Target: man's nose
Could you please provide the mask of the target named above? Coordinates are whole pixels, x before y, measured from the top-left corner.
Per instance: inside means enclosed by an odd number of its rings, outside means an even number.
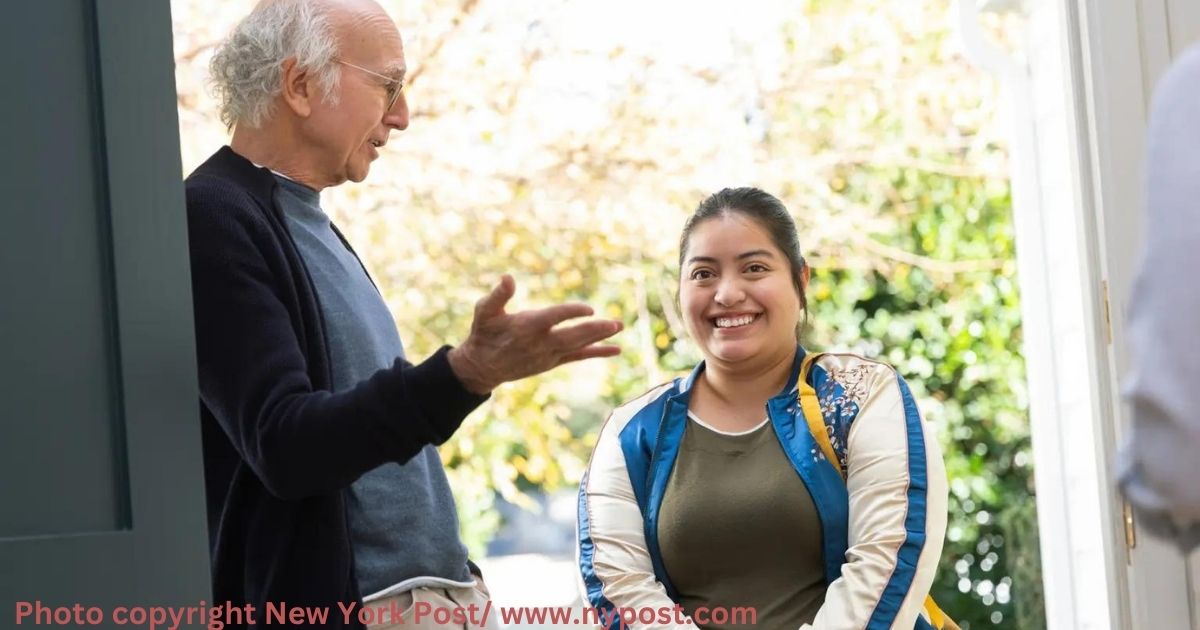
[[[407,102],[405,93],[401,92],[392,108],[385,113],[383,121],[387,127],[400,131],[404,131],[409,126],[409,108]]]

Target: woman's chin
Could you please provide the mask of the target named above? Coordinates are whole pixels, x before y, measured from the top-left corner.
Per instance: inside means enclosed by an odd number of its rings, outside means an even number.
[[[751,340],[738,339],[736,340],[713,340],[708,347],[708,353],[717,361],[724,363],[737,363],[752,359],[760,353],[761,345]]]
[[[728,366],[733,366],[755,364],[765,361],[772,362],[781,359],[784,352],[790,353],[794,351],[796,341],[791,338],[767,339],[762,336],[756,335],[744,338],[732,339],[710,338],[706,344],[704,354],[712,361]]]

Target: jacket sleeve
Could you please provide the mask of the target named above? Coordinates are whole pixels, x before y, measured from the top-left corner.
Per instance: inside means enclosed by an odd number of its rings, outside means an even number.
[[[847,487],[849,495],[848,547],[840,578],[831,583],[814,622],[803,629],[821,630],[882,629],[912,630],[921,612],[940,559],[947,519],[947,486],[945,470],[937,440],[922,419],[907,384],[892,370],[882,364],[850,430],[847,443]]]
[[[271,493],[283,499],[298,499],[342,489],[366,472],[388,461],[405,462],[428,444],[444,442],[472,409],[485,399],[465,391],[451,370],[444,348],[416,367],[401,359],[346,392],[315,391],[310,380],[299,334],[282,296],[281,283],[290,282],[279,257],[263,256],[275,242],[245,193],[189,184],[187,205],[200,397],[242,458]]]
[[[689,619],[680,624],[674,611],[676,604],[668,595],[664,586],[656,578],[644,534],[644,521],[633,491],[619,434],[630,415],[622,408],[614,412],[603,427],[579,490],[577,559],[581,570],[585,600],[602,615],[610,619],[624,610],[634,612],[654,610],[656,625],[601,623],[606,628],[632,627],[641,630],[667,630],[696,627]]]
[[[1148,530],[1173,540],[1185,553],[1200,546],[1200,456],[1200,355],[1189,344],[1196,334],[1200,304],[1200,285],[1194,277],[1200,265],[1200,93],[1200,47],[1193,47],[1167,72],[1155,92],[1147,138],[1146,191],[1146,234],[1129,310],[1128,331],[1134,357],[1123,393],[1131,411],[1131,436],[1120,457],[1120,484]]]

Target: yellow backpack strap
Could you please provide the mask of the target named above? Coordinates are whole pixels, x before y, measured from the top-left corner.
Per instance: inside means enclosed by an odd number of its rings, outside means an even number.
[[[845,473],[842,469],[840,461],[829,438],[828,430],[821,412],[819,400],[816,391],[808,382],[808,376],[812,365],[822,354],[813,353],[805,356],[802,362],[800,373],[798,377],[799,385],[799,400],[802,411],[811,434],[827,459],[844,479]]]
[[[960,626],[958,625],[942,611],[931,596],[926,597],[924,608],[930,619],[931,625],[938,630],[961,630]]]
[[[924,605],[924,609],[930,620],[931,625],[936,629],[943,630],[946,619],[945,615],[937,605],[931,596],[927,596]]]

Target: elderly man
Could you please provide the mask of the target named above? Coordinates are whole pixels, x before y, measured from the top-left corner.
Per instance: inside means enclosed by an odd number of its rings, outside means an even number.
[[[261,4],[239,24],[211,61],[225,122],[235,129],[232,140],[186,179],[214,597],[244,612],[228,619],[234,627],[268,625],[268,606],[306,607],[329,615],[320,627],[360,626],[360,620],[401,621],[404,627],[443,627],[357,613],[362,604],[411,613],[485,604],[486,590],[460,539],[454,501],[434,445],[444,442],[495,386],[577,360],[616,355],[616,348],[598,344],[621,329],[617,321],[599,320],[560,326],[566,320],[592,314],[579,303],[510,314],[504,309],[515,288],[508,275],[477,304],[469,337],[457,348],[444,347],[419,365],[407,362],[392,316],[355,254],[320,207],[320,190],[364,178],[394,129],[401,132],[410,124],[403,86],[405,62],[400,34],[385,12],[371,0],[274,0]]]

